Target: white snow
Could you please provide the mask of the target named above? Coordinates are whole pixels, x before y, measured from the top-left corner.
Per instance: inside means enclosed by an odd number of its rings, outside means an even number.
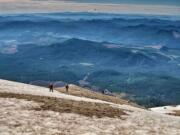
[[[133,54],[134,53],[140,52],[137,50],[132,50]]]
[[[158,107],[150,108],[151,111],[160,113],[164,114],[173,113],[171,114],[176,113],[173,111],[180,111],[180,105],[176,105],[178,106],[168,106]]]
[[[107,104],[112,105],[114,107],[118,107],[122,109],[132,110],[137,109],[142,109],[134,107],[127,105],[118,105],[113,103],[100,100],[96,99],[92,99],[84,97],[80,97],[66,94],[58,92],[55,89],[53,93],[49,92],[49,90],[48,88],[40,87],[32,85],[21,83],[9,81],[0,79],[0,92],[14,93],[19,94],[28,94],[33,95],[44,96],[60,98],[65,99],[78,101],[93,102]],[[73,87],[73,85],[69,85],[69,87]]]
[[[178,55],[169,55],[174,58],[176,58],[174,59],[180,58],[180,56]]]
[[[20,135],[35,134],[52,135],[52,134],[75,135],[179,135],[180,131],[180,118],[171,117],[164,115],[156,114],[152,112],[140,110],[134,110],[134,112],[129,112],[129,115],[124,116],[123,119],[114,118],[110,118],[104,117],[105,118],[87,117],[78,114],[70,113],[61,113],[50,111],[36,111],[32,109],[35,107],[39,107],[38,103],[32,101],[28,101],[21,99],[0,98],[0,133],[3,135],[22,134]]]
[[[18,42],[15,40],[6,40],[2,42],[0,40],[0,53],[5,54],[14,54],[18,52],[18,45],[17,47]]]
[[[114,44],[104,44],[104,46],[110,49],[113,48],[119,48],[124,47],[126,46]]]
[[[174,56],[173,58],[172,56],[161,52],[157,52],[157,54],[159,54],[171,60],[172,62],[174,60]]]
[[[92,102],[105,103],[109,103],[109,104],[111,103],[100,100],[92,99],[83,97],[79,97],[65,94],[58,92],[54,90],[54,92],[52,93],[50,93],[48,88],[40,87],[27,84],[20,83],[4,80],[0,79],[0,92],[14,93],[21,94],[28,94],[41,96],[45,96],[61,98],[66,99],[79,101]],[[71,88],[71,85],[70,86]]]
[[[180,117],[166,115],[159,113],[134,107],[129,105],[123,105],[115,104],[99,100],[91,99],[83,97],[79,97],[63,94],[56,91],[54,93],[50,93],[48,89],[21,83],[13,82],[0,79],[0,92],[4,92],[24,94],[28,94],[46,96],[61,98],[72,100],[80,101],[104,103],[107,103],[114,107],[126,110],[127,115],[122,116],[122,119],[116,118],[111,118],[103,117],[105,118],[88,117],[77,114],[71,113],[61,113],[50,111],[36,111],[31,109],[40,105],[32,101],[28,101],[21,99],[0,98],[0,133],[4,135],[19,134],[43,134],[47,135],[54,134],[77,135],[180,135]]]
[[[172,33],[174,37],[175,38],[179,39],[180,37],[180,33],[179,33],[175,31],[172,32]]]
[[[159,50],[162,48],[162,45],[153,45],[149,46],[146,47],[148,47]]]
[[[78,64],[81,64],[79,65],[86,66],[94,66],[94,64],[93,63],[89,63],[83,62]]]

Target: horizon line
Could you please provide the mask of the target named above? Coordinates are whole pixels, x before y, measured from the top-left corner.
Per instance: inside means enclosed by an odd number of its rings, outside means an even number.
[[[83,12],[102,13],[108,13],[127,14],[139,14],[158,15],[172,15],[176,16],[180,15],[180,6],[164,5],[158,5],[130,4],[118,4],[98,3],[82,3],[74,2],[54,1],[33,1],[25,0],[23,3],[21,0],[17,2],[19,0],[9,0],[14,2],[8,2],[0,1],[0,13],[4,14],[19,13],[44,13],[63,12]]]

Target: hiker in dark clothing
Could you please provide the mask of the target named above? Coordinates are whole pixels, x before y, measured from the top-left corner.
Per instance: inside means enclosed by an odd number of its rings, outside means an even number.
[[[49,85],[49,91],[52,92],[53,92],[54,87],[52,83],[50,84]]]
[[[66,87],[66,92],[68,92],[69,86],[67,83],[65,87]]]

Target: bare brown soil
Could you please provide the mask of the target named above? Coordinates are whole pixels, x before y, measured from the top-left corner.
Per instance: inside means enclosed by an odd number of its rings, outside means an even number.
[[[176,116],[180,116],[180,110],[178,111],[174,111],[176,112]]]
[[[81,97],[85,97],[93,99],[97,99],[105,101],[110,102],[117,104],[123,104],[135,106],[140,108],[144,108],[143,107],[136,104],[128,101],[126,100],[120,99],[120,98],[115,96],[111,96],[99,93],[100,92],[94,92],[84,88],[79,87],[75,85],[71,85],[69,88],[68,93],[67,93],[65,88],[64,87],[62,88],[56,88],[56,90],[62,93],[68,94]]]
[[[57,98],[51,97],[39,96],[23,94],[5,93],[0,93],[0,97],[3,98],[12,98],[21,99],[25,99],[29,101],[34,101],[40,103],[40,107],[34,109],[38,111],[39,110],[49,110],[62,113],[71,113],[82,114],[82,115],[90,117],[95,116],[100,118],[103,117],[109,117],[113,118],[118,117],[120,118],[122,115],[126,115],[127,114],[123,110],[116,108],[109,106],[111,105],[106,104],[96,103],[80,101],[76,101],[64,99]]]
[[[169,113],[169,115],[180,116],[180,110],[174,110],[173,112],[175,113]]]
[[[180,116],[180,110],[175,110],[177,111],[173,111],[175,112],[175,116]]]

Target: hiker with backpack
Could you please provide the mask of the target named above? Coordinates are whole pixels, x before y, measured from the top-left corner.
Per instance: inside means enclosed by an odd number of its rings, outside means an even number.
[[[49,85],[49,91],[52,92],[53,92],[54,87],[52,83],[50,84]]]

